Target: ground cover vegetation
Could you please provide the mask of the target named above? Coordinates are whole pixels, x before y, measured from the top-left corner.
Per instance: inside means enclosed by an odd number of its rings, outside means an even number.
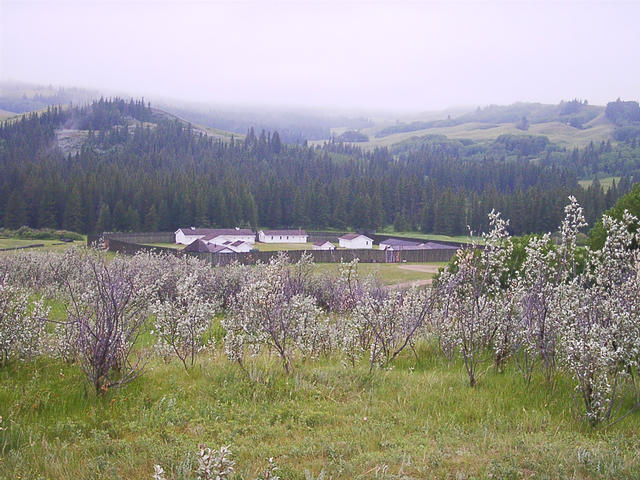
[[[482,248],[463,248],[430,288],[393,291],[358,273],[357,261],[342,265],[336,275],[313,276],[313,264],[305,257],[293,265],[283,253],[266,265],[213,268],[192,257],[142,255],[107,258],[103,253],[87,249],[13,254],[0,257],[0,318],[2,430],[0,434],[0,473],[28,478],[48,477],[205,478],[219,466],[232,467],[229,450],[200,447],[197,455],[188,454],[201,442],[238,452],[237,477],[254,478],[264,471],[267,459],[276,455],[280,469],[266,471],[289,479],[322,474],[331,478],[424,476],[513,477],[538,473],[544,477],[572,476],[579,478],[636,477],[640,469],[637,456],[639,391],[636,382],[640,358],[640,264],[638,219],[627,210],[619,220],[605,215],[601,221],[607,237],[601,249],[578,248],[576,240],[586,220],[576,199],[571,197],[557,235],[530,236],[526,241],[511,238],[500,214],[492,212]]]
[[[63,228],[83,233],[110,231],[173,231],[179,226],[256,226],[355,229],[371,229],[392,224],[397,231],[413,230],[439,234],[460,235],[489,229],[486,214],[494,208],[513,220],[508,227],[511,234],[550,232],[562,220],[564,200],[571,193],[584,205],[586,220],[592,223],[630,187],[640,162],[636,137],[613,143],[592,144],[581,150],[567,151],[536,135],[507,135],[489,144],[430,137],[368,152],[335,140],[318,147],[285,144],[278,133],[248,131],[246,138],[228,141],[209,136],[178,119],[151,109],[144,101],[100,100],[88,106],[63,108],[51,107],[44,112],[23,115],[20,119],[7,121],[0,126],[0,221],[5,228],[17,229],[23,225],[39,228]],[[59,143],[56,131],[81,130],[80,143],[69,152]],[[597,182],[584,190],[577,180],[598,175],[622,177],[605,191]]]

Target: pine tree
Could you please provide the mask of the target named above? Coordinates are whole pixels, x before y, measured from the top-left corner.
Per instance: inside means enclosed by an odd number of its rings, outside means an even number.
[[[76,232],[85,232],[84,223],[82,217],[82,209],[79,191],[75,186],[67,199],[65,208],[64,221],[63,225],[65,229]]]
[[[113,210],[112,217],[112,228],[116,231],[128,231],[127,211],[124,204],[122,200],[118,200],[115,205]]]
[[[38,214],[38,228],[57,228],[56,211],[56,201],[55,196],[50,189],[46,188],[43,192],[39,205]]]
[[[111,215],[109,207],[106,203],[102,203],[101,206],[95,228],[95,232],[100,234],[104,232],[109,232],[112,228],[112,224]]]
[[[9,197],[9,198],[5,208],[4,225],[6,228],[15,229],[27,224],[27,212],[25,203],[20,192],[16,188]]]
[[[154,232],[159,230],[159,218],[154,204],[152,204],[148,210],[145,216],[143,229],[147,232]]]

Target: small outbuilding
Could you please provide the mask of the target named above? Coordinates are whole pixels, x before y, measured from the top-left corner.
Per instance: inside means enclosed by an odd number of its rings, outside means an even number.
[[[324,241],[326,242],[316,242],[312,244],[312,250],[335,250],[335,247],[336,248],[334,244],[328,241]]]
[[[373,245],[373,239],[370,238],[362,234],[346,234],[338,238],[340,247],[350,249],[371,249]]]

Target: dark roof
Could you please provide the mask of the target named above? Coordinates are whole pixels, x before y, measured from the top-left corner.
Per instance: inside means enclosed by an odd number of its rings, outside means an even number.
[[[210,249],[214,246],[210,246],[200,239],[197,239],[184,248],[183,251],[188,252],[211,252],[212,250]]]
[[[262,232],[266,235],[277,236],[282,235],[305,236],[307,236],[307,232],[304,230],[299,229],[297,230],[265,230]]]
[[[389,238],[385,240],[378,243],[383,244],[394,246],[416,246],[421,245],[420,243],[412,241],[401,239],[393,238]]]
[[[371,239],[365,235],[361,234],[357,234],[351,233],[350,234],[346,234],[339,237],[341,239],[348,240],[352,240],[361,236]]]
[[[431,242],[426,242],[423,244],[424,248],[431,249],[456,249],[456,251],[459,247],[451,245],[441,243]]]
[[[334,245],[329,241],[320,241],[318,242],[314,242],[313,245],[316,246],[322,246],[328,243],[331,245]]]
[[[231,242],[231,247],[232,246],[236,247],[241,245],[245,243],[244,241],[238,240],[236,241],[232,243]]]
[[[180,230],[186,235],[202,235],[209,236],[212,238],[222,235],[233,235],[254,236],[256,233],[249,229],[217,229],[195,228],[182,228],[178,230]]]
[[[383,244],[388,245],[387,249],[388,248],[395,251],[400,250],[420,250],[443,249],[458,249],[458,247],[440,243],[430,242],[421,243],[411,242],[404,243],[402,240],[400,243],[384,241],[379,243]]]

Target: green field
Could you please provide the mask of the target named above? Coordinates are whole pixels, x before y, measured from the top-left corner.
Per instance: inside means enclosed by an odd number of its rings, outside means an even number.
[[[446,263],[403,263],[399,264],[395,263],[359,263],[357,267],[358,273],[362,276],[374,275],[381,280],[382,284],[389,285],[405,284],[411,282],[417,282],[432,279],[439,268],[443,267]],[[321,273],[325,273],[330,272],[336,274],[339,272],[340,264],[334,263],[314,264],[314,271]]]
[[[165,248],[169,248],[176,249],[180,250],[186,247],[185,245],[173,243],[147,243],[149,244],[144,244],[144,245],[160,247]]]
[[[38,247],[33,250],[56,250],[69,248],[71,246],[76,245],[86,245],[86,241],[77,241],[66,243],[61,242],[57,240],[22,239],[8,238],[0,238],[0,249],[7,248],[23,247],[25,246],[39,244],[44,244],[44,247]]]
[[[616,176],[614,177],[609,177],[599,178],[598,180],[602,187],[605,192],[606,192],[610,189],[615,179],[617,185],[622,177]],[[579,183],[585,189],[591,186],[593,179],[589,180],[580,180]]]
[[[383,235],[387,234],[391,236],[400,237],[405,237],[414,238],[432,241],[451,242],[466,243],[470,243],[474,240],[481,243],[482,239],[478,237],[471,237],[467,235],[453,236],[434,234],[427,234],[419,232],[410,231],[398,232],[392,231],[392,229],[385,229],[376,233],[379,235]]]
[[[199,365],[187,374],[177,362],[150,361],[144,375],[126,387],[97,398],[86,385],[77,365],[45,359],[30,363],[16,363],[0,369],[0,410],[6,430],[0,432],[0,479],[151,479],[154,464],[161,464],[170,478],[184,478],[185,462],[195,464],[194,453],[201,442],[215,448],[227,444],[233,453],[238,479],[254,479],[273,456],[282,479],[316,478],[323,471],[326,479],[557,479],[640,479],[640,417],[638,412],[610,429],[592,429],[580,418],[572,387],[560,376],[552,387],[536,376],[528,389],[511,364],[501,374],[490,368],[476,388],[467,387],[463,365],[443,361],[433,345],[419,345],[417,361],[412,353],[401,357],[393,369],[368,371],[368,365],[346,367],[338,357],[295,364],[294,374],[286,376],[276,359],[263,356],[251,360],[246,371],[226,360],[221,347],[199,357]]]

